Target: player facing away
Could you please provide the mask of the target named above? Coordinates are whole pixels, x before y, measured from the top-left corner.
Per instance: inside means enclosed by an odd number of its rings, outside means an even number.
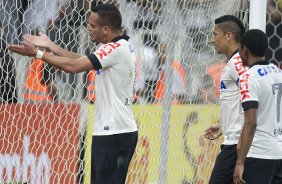
[[[121,184],[125,183],[128,168],[137,144],[138,134],[137,126],[132,111],[131,103],[133,94],[133,87],[135,76],[135,55],[134,50],[128,41],[129,37],[122,34],[121,22],[122,24],[121,15],[117,7],[109,4],[104,4],[96,7],[92,10],[87,27],[91,41],[104,44],[103,46],[93,53],[86,56],[81,55],[65,50],[51,41],[46,35],[42,34],[38,36],[25,35],[23,45],[10,45],[9,49],[20,54],[39,58],[56,67],[67,72],[76,73],[95,69],[97,74],[96,77],[96,96],[94,116],[94,130],[92,138],[91,169],[91,183],[96,184]],[[35,46],[43,47],[52,51],[56,56],[48,54],[37,49]]]
[[[231,15],[225,15],[216,19],[213,34],[212,41],[218,54],[224,54],[228,60],[226,65],[223,69],[221,76],[220,83],[220,123],[211,125],[204,133],[203,136],[208,139],[214,140],[223,135],[225,140],[221,146],[221,150],[216,159],[209,183],[212,184],[232,184],[233,180],[233,173],[237,157],[237,146],[239,139],[244,118],[243,112],[240,100],[240,93],[238,84],[239,82],[239,77],[248,69],[242,66],[242,62],[238,52],[239,44],[242,36],[245,31],[243,24],[239,19]]]
[[[241,144],[234,172],[234,184],[240,184],[248,183],[253,184],[282,184],[282,132],[281,109],[282,75],[281,69],[265,60],[265,57],[268,46],[268,40],[266,34],[260,30],[254,29],[246,32],[243,36],[239,50],[244,66],[248,66],[249,70],[240,78],[240,88],[243,108],[245,115],[245,120],[241,135]]]

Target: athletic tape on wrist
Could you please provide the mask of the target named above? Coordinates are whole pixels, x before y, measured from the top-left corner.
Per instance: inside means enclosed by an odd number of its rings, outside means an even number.
[[[36,58],[41,59],[42,59],[44,52],[45,51],[38,50],[36,56]]]

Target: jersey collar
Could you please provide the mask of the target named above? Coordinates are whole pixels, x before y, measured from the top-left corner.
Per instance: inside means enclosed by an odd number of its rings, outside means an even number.
[[[122,36],[115,37],[111,42],[116,42],[122,39],[126,40],[127,41],[128,41],[130,37],[126,35],[122,35]]]
[[[254,62],[253,64],[249,66],[249,68],[253,67],[255,65],[268,65],[271,63],[269,61],[261,60]]]
[[[239,52],[239,49],[236,49],[232,54],[230,58],[230,59],[236,54]]]

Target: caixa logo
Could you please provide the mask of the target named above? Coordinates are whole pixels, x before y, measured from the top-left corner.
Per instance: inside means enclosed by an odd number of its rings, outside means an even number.
[[[23,140],[22,155],[15,153],[10,153],[0,154],[0,183],[9,183],[20,182],[34,184],[41,184],[39,183],[49,184],[50,176],[50,160],[47,154],[43,152],[41,154],[37,159],[34,154],[29,152],[30,139],[29,136],[25,135]]]

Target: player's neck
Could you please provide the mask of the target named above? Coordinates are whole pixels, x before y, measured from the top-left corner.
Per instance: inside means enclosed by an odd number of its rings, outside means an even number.
[[[234,54],[239,48],[239,45],[237,44],[230,44],[230,45],[225,55],[228,59],[229,61],[231,58]]]
[[[248,66],[250,66],[257,62],[258,61],[264,61],[265,59],[265,57],[257,57],[249,56],[248,61]]]
[[[107,37],[106,41],[107,43],[112,42],[113,39],[117,37],[121,36],[124,34],[121,32],[113,32],[113,34],[111,34]]]

